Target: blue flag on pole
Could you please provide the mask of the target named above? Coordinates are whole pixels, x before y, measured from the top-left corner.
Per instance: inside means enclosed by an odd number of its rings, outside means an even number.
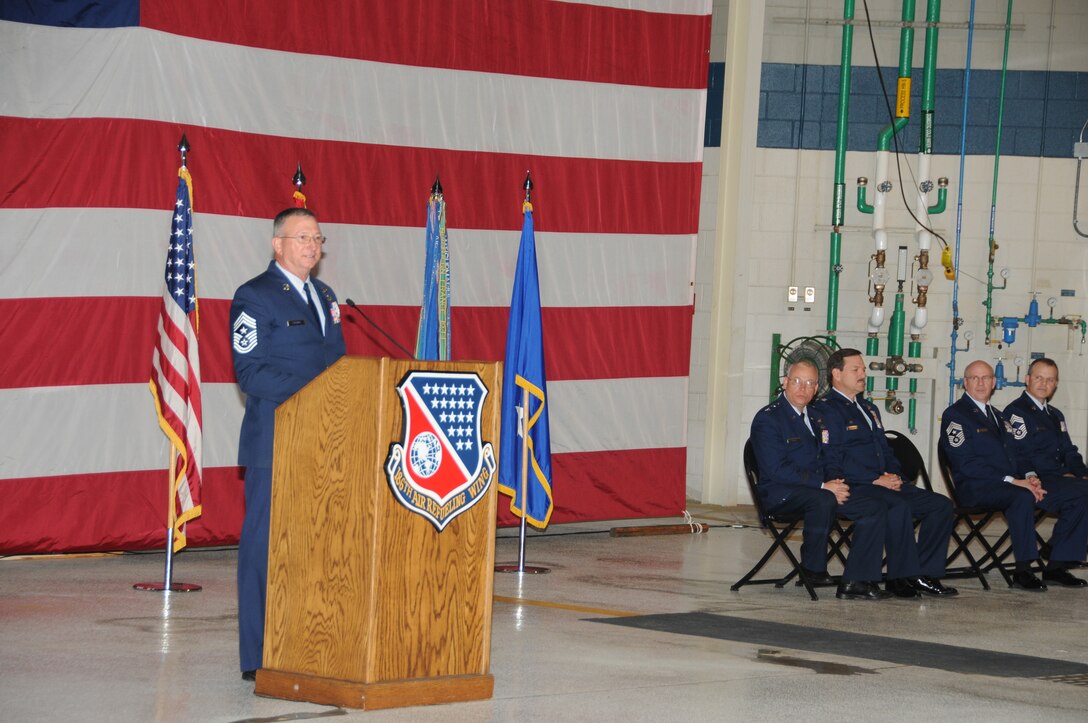
[[[426,248],[424,279],[424,292],[417,335],[415,357],[420,360],[450,360],[450,260],[446,229],[445,202],[439,187],[439,192],[431,194],[427,209]]]
[[[510,510],[538,528],[547,527],[553,509],[549,429],[539,286],[532,212],[532,205],[526,201],[523,206],[524,220],[513,287],[504,365],[499,470],[499,490],[512,497]],[[529,461],[526,500],[522,499],[522,442],[519,426],[527,428]],[[528,394],[528,410],[522,409],[526,390]]]

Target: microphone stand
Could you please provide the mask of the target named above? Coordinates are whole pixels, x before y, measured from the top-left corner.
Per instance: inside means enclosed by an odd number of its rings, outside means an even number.
[[[372,326],[380,332],[393,344],[410,359],[415,360],[415,356],[399,343],[382,328],[361,310],[350,298],[346,298],[344,302]]]

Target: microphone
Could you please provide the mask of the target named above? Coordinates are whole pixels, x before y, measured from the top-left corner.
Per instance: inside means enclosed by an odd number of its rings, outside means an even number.
[[[416,360],[416,356],[400,344],[381,327],[368,316],[355,304],[351,298],[346,298],[345,303],[356,312],[371,325],[380,332],[393,344],[406,355],[409,359]]]

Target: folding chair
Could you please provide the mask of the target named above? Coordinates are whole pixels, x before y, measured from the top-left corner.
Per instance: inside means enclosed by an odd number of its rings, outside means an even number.
[[[957,494],[955,480],[943,449],[938,448],[938,464],[954,506],[955,518],[952,535],[955,547],[947,559],[946,577],[977,577],[986,591],[990,588],[984,572],[996,568],[1011,588],[1012,580],[1002,561],[1009,552],[1001,553],[1002,548],[1008,546],[1010,537],[1007,528],[994,544],[983,535],[984,529],[994,517],[1004,512],[999,508],[983,506],[966,506],[961,503]],[[971,549],[972,542],[976,542],[983,550],[982,556],[976,559]],[[966,557],[967,565],[955,568],[951,564],[961,556]],[[966,536],[961,535],[959,529],[962,522],[968,527]]]
[[[743,465],[750,492],[762,527],[772,534],[773,541],[763,556],[742,579],[731,586],[730,590],[737,591],[745,585],[766,584],[774,583],[776,588],[783,588],[793,577],[798,577],[798,584],[804,586],[813,601],[818,600],[818,596],[810,582],[801,572],[801,563],[788,545],[788,537],[803,523],[803,513],[788,515],[766,513],[757,488],[758,482],[758,468],[750,439],[745,444],[743,452]],[[783,577],[755,579],[755,577],[778,549],[783,552],[791,564],[791,571]],[[837,519],[830,533],[828,559],[836,557],[842,562],[846,561],[841,548],[847,546],[852,526],[844,528]]]
[[[932,492],[933,490],[930,478],[923,459],[920,453],[909,437],[895,430],[885,429],[885,437],[900,465],[902,479],[912,485],[916,485],[920,482],[925,490]]]

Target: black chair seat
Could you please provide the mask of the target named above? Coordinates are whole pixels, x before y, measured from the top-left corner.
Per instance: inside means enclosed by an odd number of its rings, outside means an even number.
[[[750,492],[762,527],[772,535],[772,542],[760,560],[751,568],[747,574],[729,588],[735,592],[745,585],[773,584],[780,589],[796,577],[798,584],[804,586],[813,601],[818,600],[818,596],[813,586],[801,572],[802,566],[796,555],[788,544],[789,536],[803,525],[803,514],[777,515],[766,512],[757,488],[758,482],[758,467],[750,440],[747,440],[743,452],[743,465]],[[827,560],[838,559],[841,563],[845,563],[844,547],[848,549],[852,523],[841,519],[836,521],[830,533]],[[757,575],[777,551],[782,552],[790,562],[791,569],[785,576],[756,579]]]

